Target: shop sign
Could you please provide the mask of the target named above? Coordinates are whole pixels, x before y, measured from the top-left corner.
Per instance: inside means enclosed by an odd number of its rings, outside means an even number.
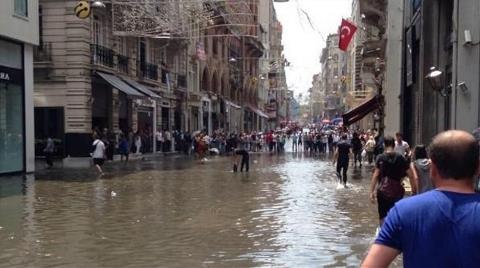
[[[13,83],[18,84],[22,84],[23,82],[23,70],[21,70],[0,66],[0,81],[5,82]]]
[[[162,101],[161,106],[166,107],[170,107],[170,103],[168,102],[163,102]]]
[[[153,100],[152,100],[148,98],[149,99],[141,99],[139,103],[142,106],[152,106],[154,104]]]
[[[8,73],[2,72],[0,72],[0,80],[3,80],[10,81],[10,77]]]

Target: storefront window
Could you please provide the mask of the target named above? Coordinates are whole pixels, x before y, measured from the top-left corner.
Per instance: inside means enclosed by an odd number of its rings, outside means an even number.
[[[28,16],[28,1],[26,0],[14,0],[14,11],[16,15],[18,15],[26,17]]]
[[[18,85],[7,83],[0,81],[0,173],[5,173],[22,171],[24,166],[24,155],[23,114],[23,101],[22,87]]]

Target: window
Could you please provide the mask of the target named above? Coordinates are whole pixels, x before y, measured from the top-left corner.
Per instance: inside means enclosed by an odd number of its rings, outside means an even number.
[[[14,0],[14,13],[17,15],[27,17],[28,15],[28,0]]]
[[[415,14],[420,7],[422,3],[422,0],[411,0],[412,11],[412,15]]]
[[[118,53],[123,56],[126,56],[127,54],[127,44],[126,37],[118,37],[117,41],[118,43]]]
[[[39,46],[41,47],[43,44],[43,11],[42,6],[39,5]]]
[[[0,173],[6,173],[22,171],[24,168],[24,121],[23,112],[24,106],[23,102],[24,98],[23,77],[24,70],[22,68],[22,46],[11,42],[0,40],[0,133]]]
[[[212,50],[214,55],[217,55],[218,53],[218,46],[217,41],[218,41],[216,37],[213,37],[212,46]]]
[[[93,43],[97,45],[102,45],[103,43],[103,36],[101,28],[101,24],[99,18],[96,16],[94,16],[93,27]]]

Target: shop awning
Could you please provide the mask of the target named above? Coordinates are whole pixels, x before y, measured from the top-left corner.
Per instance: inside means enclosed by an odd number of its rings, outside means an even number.
[[[241,106],[238,105],[230,101],[226,100],[225,99],[225,104],[229,106],[231,106],[237,109],[241,109]]]
[[[252,105],[247,105],[247,109],[248,108],[252,111],[256,113],[257,115],[261,117],[266,118],[268,119],[269,117],[266,113],[256,107],[255,107]]]
[[[152,89],[147,86],[141,84],[129,78],[123,77],[122,79],[128,84],[133,87],[138,91],[148,96],[149,97],[157,99],[161,99],[161,97],[152,90],[154,89]]]
[[[131,86],[126,83],[118,77],[117,76],[97,71],[97,74],[113,87],[123,92],[128,95],[135,97],[144,97],[144,95],[139,92]]]
[[[354,108],[346,113],[342,115],[343,119],[343,123],[347,126],[359,121],[369,114],[380,108],[383,103],[384,97],[381,95],[377,95]]]

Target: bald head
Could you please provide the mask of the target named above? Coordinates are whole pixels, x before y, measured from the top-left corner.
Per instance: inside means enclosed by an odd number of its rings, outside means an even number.
[[[437,168],[440,176],[444,178],[460,179],[473,178],[476,173],[479,166],[479,145],[472,135],[464,131],[452,130],[438,134],[433,140],[430,146],[430,158]]]

